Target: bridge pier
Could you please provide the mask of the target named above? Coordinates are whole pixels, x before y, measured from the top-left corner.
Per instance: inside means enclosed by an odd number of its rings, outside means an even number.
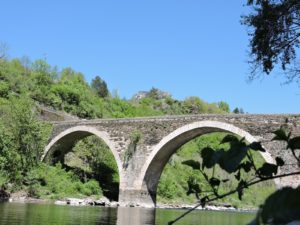
[[[131,206],[133,207],[138,206],[148,208],[154,208],[156,205],[156,193],[150,193],[146,190],[130,189],[120,189],[119,192],[119,202],[120,206]]]

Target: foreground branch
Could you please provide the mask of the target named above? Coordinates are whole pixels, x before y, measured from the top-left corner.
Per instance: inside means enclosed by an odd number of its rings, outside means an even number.
[[[175,223],[199,207],[213,201],[220,199],[222,199],[228,196],[238,192],[245,188],[247,188],[255,184],[257,184],[264,181],[280,178],[297,175],[300,175],[300,172],[292,172],[294,173],[283,174],[275,176],[265,178],[254,181],[251,182],[246,185],[237,188],[229,192],[211,199],[206,200],[205,202],[201,202],[196,205],[192,208],[187,211],[175,219],[175,220],[168,222],[168,225],[171,225]]]

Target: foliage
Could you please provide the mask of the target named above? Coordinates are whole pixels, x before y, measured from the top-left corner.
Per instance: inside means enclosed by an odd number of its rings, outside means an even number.
[[[208,148],[217,149],[221,148],[226,151],[230,148],[229,144],[220,144],[220,143],[226,135],[226,133],[213,133],[211,134],[206,134],[192,140],[181,147],[171,158],[165,167],[161,176],[157,191],[158,201],[162,203],[187,203],[191,204],[195,202],[195,198],[190,191],[188,196],[186,195],[189,184],[197,188],[197,184],[201,190],[210,190],[210,185],[205,181],[205,177],[196,170],[193,170],[191,166],[188,166],[181,162],[189,161],[195,167],[200,168],[200,164],[202,165],[201,155],[203,150]],[[266,197],[272,193],[275,189],[274,182],[265,182],[267,183],[257,185],[245,191],[244,200],[240,201],[236,195],[229,196],[225,199],[217,200],[214,204],[220,205],[224,204],[228,205],[229,204],[238,208],[254,208],[263,203]],[[235,179],[234,174],[228,174],[217,165],[214,170],[210,169],[209,173],[214,172],[215,177],[219,177],[223,180],[229,180],[219,187],[219,193],[225,193],[230,191],[238,185],[238,181]],[[262,165],[264,161],[261,155],[257,152],[253,152],[253,158],[257,165]],[[243,172],[241,174],[241,178],[246,179],[250,179],[251,175]]]
[[[191,114],[210,113],[222,113],[227,112],[220,108],[219,109],[220,105],[222,107],[223,104],[219,105],[219,108],[217,104],[208,104],[202,100],[198,97],[189,97],[185,99],[182,104],[183,114]]]
[[[137,148],[137,145],[141,139],[142,135],[140,131],[135,131],[131,133],[130,138],[130,142],[127,149],[124,154],[123,164],[123,168],[126,169],[127,169],[128,166],[130,161],[131,161],[134,154]]]
[[[229,104],[223,101],[219,101],[221,102],[217,102],[219,103],[217,104],[219,109],[223,110],[225,112],[229,113],[230,111],[230,109]]]
[[[59,163],[55,167],[44,164],[39,164],[27,174],[24,181],[27,185],[28,192],[31,197],[55,199],[66,197],[72,197],[95,196],[102,196],[102,191],[100,187],[98,182],[92,179],[85,183],[81,182],[78,176],[77,176],[72,172],[66,172]]]
[[[295,189],[291,187],[285,187],[269,196],[266,200],[264,204],[257,213],[257,217],[248,225],[259,225],[272,223],[273,224],[285,224],[292,221],[299,221],[300,219],[299,210],[300,212],[300,186]]]
[[[0,132],[0,170],[8,172],[9,181],[19,183],[22,181],[22,177],[31,169],[37,165],[42,154],[45,145],[46,145],[51,129],[50,125],[38,119],[38,112],[35,106],[31,100],[25,97],[10,97],[7,101],[3,101],[1,105]]]
[[[18,59],[11,60],[5,60],[0,63],[0,97],[7,98],[12,94],[20,94],[28,96],[39,103],[53,108],[59,110],[63,110],[69,113],[71,113],[80,117],[91,118],[102,117],[103,105],[102,100],[95,95],[93,91],[85,81],[82,74],[74,71],[70,68],[66,68],[59,72],[56,67],[52,67],[42,60],[38,60],[32,63],[25,63]]]
[[[118,172],[118,168],[114,157],[107,145],[100,139],[95,136],[90,136],[79,141],[74,147],[64,158],[64,165],[68,171],[74,173],[84,183],[89,182],[94,179],[101,187],[103,194],[110,199],[117,200],[118,198],[119,177]]]
[[[131,133],[130,138],[131,142],[134,144],[136,144],[141,140],[142,136],[141,132],[137,130],[135,130],[135,131]]]
[[[287,176],[300,175],[300,171],[277,175],[279,168],[285,165],[284,159],[276,156],[276,164],[266,162],[258,166],[253,157],[253,152],[265,152],[260,142],[255,142],[248,144],[245,142],[244,138],[240,139],[232,135],[227,135],[222,139],[221,144],[228,143],[230,147],[226,152],[223,148],[216,150],[212,148],[205,148],[201,153],[202,162],[191,160],[185,161],[182,163],[189,166],[194,170],[198,171],[202,174],[210,188],[208,192],[201,189],[199,185],[192,180],[188,180],[188,194],[194,193],[199,203],[193,210],[199,206],[204,206],[208,203],[216,200],[224,198],[232,194],[237,193],[239,199],[242,200],[244,194],[244,190],[253,185],[260,183],[264,181]],[[291,222],[295,219],[298,219],[296,211],[299,209],[299,202],[287,204],[293,193],[297,193],[298,190],[288,189],[283,189],[267,199],[261,210],[258,214],[256,221],[252,224],[262,224],[259,222],[272,222],[274,225]],[[283,128],[278,129],[280,130],[275,131],[273,140],[282,141],[286,142],[286,147],[292,154],[299,165],[300,156],[296,151],[300,149],[300,137],[292,137],[291,133],[287,134]],[[234,177],[238,182],[237,186],[230,191],[224,193],[220,192],[220,187],[228,182],[228,179],[221,178],[215,175],[214,170],[215,166],[220,166],[223,170],[229,174],[234,174]],[[275,207],[272,205],[275,201],[278,204],[282,203],[287,209],[281,211],[281,207]],[[242,178],[242,173],[246,173],[251,175],[249,179]],[[187,214],[187,212],[180,217],[168,224],[174,223]],[[286,217],[289,213],[293,216]],[[212,169],[212,173],[207,172]]]
[[[168,115],[192,114],[207,113],[226,113],[228,104],[224,102],[217,104],[209,104],[205,102],[197,97],[188,98],[183,101],[179,101],[172,98],[171,95],[156,88],[152,88],[145,96],[137,101],[133,100],[129,101],[121,98],[117,95],[109,94],[106,82],[97,75],[90,85],[86,82],[82,73],[74,71],[72,68],[65,68],[60,71],[55,67],[50,66],[45,60],[37,60],[31,63],[27,58],[22,59],[0,60],[0,98],[8,98],[9,95],[25,95],[42,105],[47,106],[56,110],[61,110],[79,117],[88,119],[99,118],[111,118],[134,117]]]
[[[251,28],[249,35],[251,39],[250,44],[252,61],[251,62],[253,68],[252,73],[252,77],[255,77],[259,68],[265,73],[268,74],[273,70],[275,64],[280,63],[283,71],[288,71],[287,75],[288,81],[292,81],[295,79],[299,80],[300,70],[299,64],[297,60],[297,49],[299,48],[300,40],[300,2],[296,0],[248,0],[248,5],[254,5],[253,12],[247,16],[243,17],[243,23],[247,26]]]
[[[236,114],[244,114],[244,110],[241,108],[236,107],[235,109],[234,107],[233,113]]]
[[[107,97],[109,93],[106,82],[103,80],[98,76],[96,76],[92,81],[91,86],[94,91],[95,91],[98,96],[102,98]]]

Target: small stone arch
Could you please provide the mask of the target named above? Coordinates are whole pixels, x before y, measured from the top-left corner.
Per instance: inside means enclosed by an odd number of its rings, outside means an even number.
[[[44,152],[41,158],[41,161],[46,161],[50,154],[54,152],[55,148],[60,145],[62,145],[66,146],[68,152],[72,146],[73,147],[76,142],[76,141],[80,140],[85,137],[89,136],[94,135],[103,140],[109,148],[111,151],[115,159],[117,164],[120,181],[121,184],[123,179],[122,172],[122,164],[118,153],[115,147],[113,142],[110,141],[109,136],[106,132],[97,130],[96,128],[88,126],[76,126],[67,129],[55,136],[45,148]]]
[[[136,187],[142,191],[148,192],[155,206],[156,203],[156,192],[159,180],[162,172],[165,166],[172,154],[179,148],[184,144],[193,139],[204,134],[215,132],[228,132],[245,138],[246,141],[250,143],[258,140],[247,132],[233,125],[227,123],[215,121],[199,121],[181,127],[177,129],[163,138],[157,145],[155,145],[152,151],[148,157],[142,169],[138,179],[136,183]],[[274,160],[268,152],[260,152],[265,161],[269,163],[274,163]],[[278,185],[276,179],[274,184]]]

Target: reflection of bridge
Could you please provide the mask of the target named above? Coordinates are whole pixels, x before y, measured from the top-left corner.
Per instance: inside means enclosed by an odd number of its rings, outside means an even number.
[[[121,119],[85,120],[54,122],[54,129],[52,138],[50,142],[46,147],[44,154],[43,159],[46,160],[54,155],[57,157],[63,155],[72,148],[77,141],[90,135],[95,135],[102,139],[108,145],[114,156],[117,163],[120,177],[120,182],[119,201],[121,205],[136,204],[143,206],[154,206],[156,202],[156,190],[160,176],[165,165],[173,153],[181,146],[192,139],[203,134],[220,131],[229,132],[244,137],[248,142],[261,141],[266,151],[263,155],[264,159],[269,162],[273,162],[273,158],[278,155],[293,165],[292,156],[281,150],[285,147],[280,143],[271,141],[273,136],[272,132],[282,126],[287,127],[293,134],[300,135],[300,115],[205,115],[183,116],[174,116],[143,118]],[[287,185],[293,185],[293,181],[298,182],[295,179],[288,178],[276,181],[278,186]],[[130,142],[130,137],[135,133],[140,133],[141,137],[138,143],[134,147]],[[129,155],[127,151],[131,151],[132,155],[128,162],[128,166],[124,167],[124,161],[125,155]],[[292,167],[285,167],[286,172],[296,169]]]

